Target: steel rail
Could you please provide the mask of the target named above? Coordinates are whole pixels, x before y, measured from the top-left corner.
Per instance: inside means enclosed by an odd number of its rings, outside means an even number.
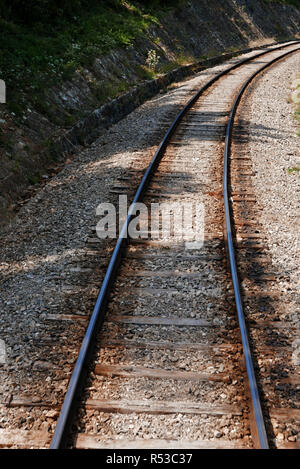
[[[289,41],[289,44],[282,44],[278,47],[271,48],[240,61],[231,66],[218,74],[206,83],[188,102],[178,114],[165,135],[154,155],[141,181],[128,212],[128,215],[124,223],[120,233],[99,292],[93,312],[80,349],[79,353],[68,387],[50,447],[50,449],[60,449],[66,447],[74,414],[77,406],[77,400],[82,388],[85,377],[88,371],[88,366],[91,354],[93,352],[94,340],[103,322],[105,310],[113,284],[127,244],[127,235],[130,222],[134,216],[135,204],[140,201],[148,186],[152,176],[158,165],[172,136],[183,117],[204,92],[223,76],[247,63],[259,57],[275,51],[291,46],[300,42],[300,41]]]
[[[242,303],[240,287],[236,263],[231,221],[232,215],[229,200],[228,180],[229,178],[229,164],[233,126],[234,126],[234,118],[240,101],[242,96],[249,85],[257,75],[270,66],[281,59],[291,54],[300,50],[299,48],[280,55],[263,66],[251,75],[243,85],[238,94],[232,107],[228,120],[226,131],[224,155],[224,170],[223,189],[225,212],[227,246],[230,263],[233,287],[234,288],[235,300],[242,340],[243,348],[252,402],[252,408],[254,415],[257,436],[258,438],[258,445],[260,449],[268,449],[269,445],[263,415],[253,363],[250,349],[249,340]]]

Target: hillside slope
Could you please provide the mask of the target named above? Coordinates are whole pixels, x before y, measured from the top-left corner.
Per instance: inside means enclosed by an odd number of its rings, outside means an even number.
[[[7,104],[0,104],[0,160],[2,170],[0,180],[0,223],[16,207],[14,203],[21,197],[28,186],[47,178],[51,173],[50,166],[54,159],[67,159],[69,149],[57,147],[53,153],[53,141],[70,131],[78,122],[82,122],[96,109],[106,110],[101,106],[144,82],[181,66],[223,53],[298,36],[300,32],[300,11],[293,5],[261,0],[191,0],[181,2],[178,7],[150,14],[136,2],[115,2],[122,4],[122,9],[115,12],[122,19],[123,10],[126,17],[143,22],[143,27],[132,29],[130,39],[124,41],[123,47],[110,47],[110,51],[104,54],[99,45],[94,47],[93,55],[81,63],[75,51],[81,47],[80,42],[73,47],[73,61],[77,67],[72,67],[56,81],[43,80],[43,76],[36,64],[35,50],[25,57],[20,80],[15,86],[9,82],[7,89]],[[90,141],[98,135],[89,120],[84,135],[77,140],[80,145]],[[25,69],[38,77],[36,86],[24,85]],[[120,115],[109,115],[112,121],[116,120],[145,98],[143,97],[131,106],[124,101],[124,109]],[[14,29],[14,41],[22,41],[23,29]],[[4,80],[12,72],[1,66]],[[54,72],[58,59],[52,57]],[[146,61],[152,50],[153,62]],[[68,69],[69,61],[63,66]],[[73,41],[72,33],[68,40]],[[63,55],[59,60],[64,61]]]

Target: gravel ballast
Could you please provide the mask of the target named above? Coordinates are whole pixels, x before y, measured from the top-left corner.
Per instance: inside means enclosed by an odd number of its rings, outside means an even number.
[[[88,240],[97,221],[95,210],[100,202],[117,202],[117,196],[110,191],[117,178],[133,170],[142,170],[149,162],[161,138],[178,111],[200,86],[216,73],[229,65],[225,64],[208,70],[189,81],[180,83],[172,90],[149,101],[110,129],[93,144],[85,149],[20,210],[18,215],[1,236],[0,258],[1,286],[0,349],[1,395],[1,427],[53,432],[57,415],[42,407],[19,407],[7,409],[6,404],[14,399],[31,398],[36,404],[46,401],[59,408],[65,393],[67,382],[87,325],[86,318],[92,310],[107,263],[105,256],[100,260],[90,253]],[[250,134],[249,149],[256,173],[253,182],[259,203],[263,208],[261,216],[273,265],[279,270],[289,274],[289,281],[280,281],[280,288],[299,290],[299,252],[295,251],[299,243],[299,173],[288,173],[288,168],[299,163],[299,138],[294,135],[296,125],[292,113],[292,107],[287,102],[292,70],[300,69],[299,54],[290,58],[268,71],[251,94]],[[166,417],[178,427],[178,438],[186,438],[189,426],[196,430],[202,417]],[[154,340],[157,329],[135,325],[136,336]],[[148,417],[138,418],[130,433],[133,437],[137,428],[149,428]],[[282,312],[282,320],[298,321],[297,310]],[[98,247],[105,255],[113,246],[115,241],[101,241]],[[208,419],[207,435],[199,432],[199,438],[214,437],[214,430]],[[179,340],[182,329],[173,327],[174,341]],[[102,414],[96,415],[93,423],[95,430],[103,418]],[[158,438],[161,417],[157,417],[157,427],[151,434]],[[111,427],[120,428],[116,417],[112,417]],[[226,422],[229,434],[236,431]],[[159,335],[158,340],[168,336],[169,331]],[[200,338],[207,333],[203,329],[197,334]],[[248,434],[240,422],[240,432]],[[115,326],[110,322],[108,326],[113,331]],[[252,129],[254,142],[250,146]],[[74,315],[66,321],[64,315]],[[298,356],[296,343],[294,358]],[[184,430],[181,421],[187,422]]]

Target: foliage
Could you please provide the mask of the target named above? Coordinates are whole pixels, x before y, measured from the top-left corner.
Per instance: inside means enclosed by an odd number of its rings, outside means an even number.
[[[91,65],[95,57],[100,56],[117,47],[130,47],[138,36],[142,35],[150,25],[158,24],[160,15],[169,9],[186,3],[186,0],[25,0],[0,0],[0,77],[5,80],[7,87],[8,106],[13,113],[20,115],[30,102],[38,99],[42,103],[44,90],[61,80],[71,79],[73,73]],[[155,71],[157,64],[152,63],[148,70],[141,68],[140,73],[150,75]],[[292,3],[300,6],[300,0],[282,0],[283,3]],[[177,61],[170,65],[176,68]]]
[[[155,71],[155,70],[160,58],[160,55],[159,57],[154,49],[150,50],[149,49],[146,61],[147,66],[151,69],[149,70]]]
[[[28,97],[31,102],[38,96],[41,103],[43,90],[62,80],[70,79],[74,72],[92,64],[95,57],[100,56],[117,47],[129,47],[138,36],[143,34],[148,26],[158,20],[150,13],[150,7],[142,7],[136,2],[120,0],[72,0],[36,0],[3,0],[0,4],[0,39],[1,43],[0,56],[0,75],[7,85],[8,105],[11,111],[19,115],[28,104]]]

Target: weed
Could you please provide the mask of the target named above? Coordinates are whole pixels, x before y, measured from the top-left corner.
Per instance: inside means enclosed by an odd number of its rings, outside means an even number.
[[[293,81],[291,85],[292,91],[289,96],[288,101],[291,104],[293,104],[294,110],[294,117],[298,123],[296,124],[300,124],[300,85],[299,74],[296,74],[297,78]],[[299,128],[296,132],[296,136],[300,136],[300,130]]]
[[[219,54],[219,51],[217,49],[213,48],[211,48],[207,53],[207,58],[211,58],[214,57]]]
[[[0,64],[1,76],[6,82],[8,94],[7,107],[15,116],[22,116],[28,104],[28,97],[30,102],[37,101],[42,112],[44,90],[71,78],[75,70],[92,65],[95,58],[107,53],[111,50],[118,47],[129,47],[137,37],[141,36],[150,25],[159,22],[149,6],[141,8],[135,5],[132,1],[112,0],[107,2],[93,2],[90,8],[82,9],[77,16],[60,14],[49,22],[43,19],[27,24],[23,21],[18,22],[0,17],[0,40],[2,46],[0,50]]]
[[[94,83],[96,82],[90,84],[93,93],[100,105],[101,105],[108,101],[108,100],[116,98],[119,95],[123,93],[128,90],[131,84],[125,80],[121,80],[119,81],[104,81],[100,84]]]
[[[159,57],[154,49],[150,50],[149,49],[146,61],[146,66],[147,64],[148,68],[154,72],[158,64],[160,57],[160,55]]]
[[[181,66],[187,65],[196,62],[196,58],[194,56],[185,54],[186,53],[182,52],[181,53],[177,55],[176,60],[167,62],[160,65],[159,70],[160,73],[167,73]]]
[[[299,111],[295,111],[294,114],[294,116],[298,123],[300,124],[300,112]]]
[[[140,65],[135,68],[135,72],[140,79],[143,80],[149,80],[154,79],[156,75],[154,71],[150,69],[146,66],[144,65]]]
[[[167,62],[161,64],[159,68],[159,73],[164,74],[168,73],[175,69],[179,67],[180,64],[179,64],[176,59],[175,61],[171,61]]]
[[[28,182],[32,185],[34,185],[38,183],[40,179],[40,176],[36,174],[35,175],[31,175],[27,176],[27,178]]]

